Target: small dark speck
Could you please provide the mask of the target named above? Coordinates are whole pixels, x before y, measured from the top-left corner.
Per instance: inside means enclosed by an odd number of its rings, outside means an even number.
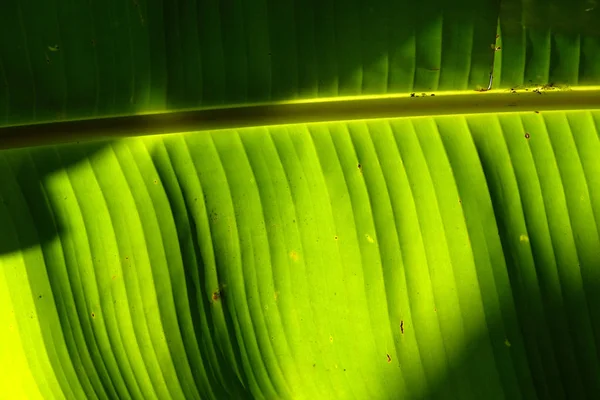
[[[390,355],[388,354],[386,354],[387,358],[387,362],[390,363],[391,363],[392,360]]]
[[[405,321],[401,320],[400,325],[400,329],[402,334],[404,334],[404,322]]]
[[[533,111],[537,114],[539,114],[541,112],[537,111]]]
[[[92,319],[93,318],[95,318],[95,314],[93,311],[91,314]]]
[[[68,198],[65,196],[64,199],[65,200]]]
[[[316,364],[313,364],[313,367],[316,367]]]
[[[343,370],[346,371],[346,369]]]
[[[415,93],[411,93],[410,96],[411,97],[415,97]]]
[[[38,298],[40,299],[44,296],[41,295],[39,295]]]
[[[431,97],[435,97],[435,93],[434,95],[432,92]]]
[[[527,131],[525,134],[525,138],[528,139],[530,138],[530,135]]]

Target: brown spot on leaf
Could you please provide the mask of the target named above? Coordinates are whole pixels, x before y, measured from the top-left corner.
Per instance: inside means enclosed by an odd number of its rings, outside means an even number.
[[[92,318],[96,318],[94,317],[96,316],[94,312],[92,312],[91,315]]]
[[[404,334],[404,322],[402,319],[400,323],[400,328],[401,334]]]
[[[390,363],[391,363],[392,360],[390,355],[388,354],[386,354],[387,358],[387,362]]]
[[[212,296],[212,300],[216,302],[217,301],[221,298],[221,294],[220,290],[217,290],[213,292]]]
[[[530,136],[529,132],[526,132],[525,134],[525,138],[528,139],[530,138]]]

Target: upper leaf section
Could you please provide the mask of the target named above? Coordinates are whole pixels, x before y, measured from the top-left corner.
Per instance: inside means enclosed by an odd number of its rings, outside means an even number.
[[[583,85],[600,83],[600,30],[597,23],[600,13],[596,0],[457,0],[374,0],[113,0],[107,1],[3,0],[0,15],[0,125],[222,105],[361,94],[407,93],[413,91],[466,90],[488,87],[490,72],[494,69],[494,87],[552,83]]]

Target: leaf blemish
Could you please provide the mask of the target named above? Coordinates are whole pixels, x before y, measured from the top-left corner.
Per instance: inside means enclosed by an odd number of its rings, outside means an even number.
[[[392,360],[390,355],[388,354],[386,354],[387,358],[387,362],[390,363],[391,363]]]
[[[404,334],[404,322],[402,319],[400,323],[400,328],[401,334]]]
[[[297,251],[293,250],[289,253],[290,257],[293,261],[298,261],[299,257],[299,255]]]
[[[525,138],[528,139],[530,138],[530,133],[528,132],[525,133]]]

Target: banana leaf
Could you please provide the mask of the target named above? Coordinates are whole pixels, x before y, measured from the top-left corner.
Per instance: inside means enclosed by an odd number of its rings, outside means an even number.
[[[371,0],[2,0],[0,14],[0,399],[243,399],[411,399],[598,398],[600,394],[600,46],[600,5],[594,0]]]

